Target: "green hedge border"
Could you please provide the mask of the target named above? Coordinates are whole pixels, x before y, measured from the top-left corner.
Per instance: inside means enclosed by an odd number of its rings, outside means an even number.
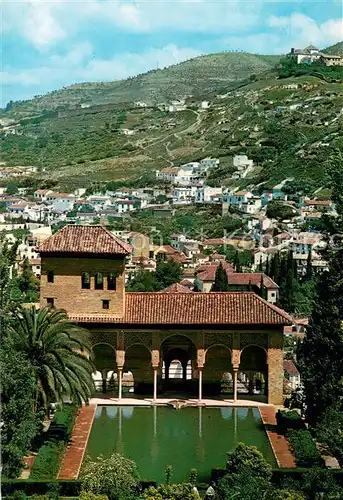
[[[35,480],[46,480],[55,479],[59,471],[62,458],[65,452],[66,447],[70,439],[72,431],[78,411],[77,407],[73,405],[64,405],[61,409],[56,411],[52,422],[46,436],[46,440],[40,448],[34,461],[30,475],[30,479]]]
[[[81,480],[32,480],[28,479],[24,480],[18,479],[3,479],[1,483],[1,491],[3,496],[5,497],[10,495],[17,491],[23,491],[26,495],[31,496],[35,494],[40,495],[45,495],[52,489],[59,489],[59,496],[64,497],[79,497],[81,490]],[[140,482],[143,491],[151,486],[155,486],[158,484],[154,481],[143,481]]]

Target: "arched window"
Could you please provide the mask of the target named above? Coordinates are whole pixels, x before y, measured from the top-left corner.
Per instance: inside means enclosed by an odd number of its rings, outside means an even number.
[[[100,290],[104,289],[103,288],[103,274],[104,273],[99,272],[95,273],[95,289]]]
[[[54,281],[54,272],[52,271],[48,271],[47,274],[47,279],[48,283],[53,283]]]
[[[81,281],[82,289],[90,289],[90,274],[87,272],[83,272],[81,277]]]

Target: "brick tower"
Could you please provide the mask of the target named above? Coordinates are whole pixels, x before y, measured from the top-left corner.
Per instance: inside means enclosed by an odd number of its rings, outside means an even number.
[[[41,256],[41,270],[40,303],[42,307],[50,304],[66,310],[69,315],[109,315],[113,317],[123,317],[125,312],[125,258],[131,251],[130,247],[102,226],[75,226],[69,225],[46,240],[39,249]]]

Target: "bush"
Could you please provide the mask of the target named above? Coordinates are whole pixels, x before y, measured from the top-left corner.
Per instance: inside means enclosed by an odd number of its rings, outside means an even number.
[[[26,480],[19,479],[11,480],[3,479],[1,483],[1,492],[3,496],[7,498],[11,497],[18,492],[24,499],[24,495],[31,496],[36,495],[41,497],[50,496],[54,485],[60,496],[71,497],[78,497],[80,492],[81,485],[80,481],[74,480],[51,480],[47,481],[33,480],[31,478]]]
[[[97,494],[87,491],[82,491],[78,498],[81,500],[108,500],[108,497],[105,495]]]
[[[279,429],[282,433],[286,432],[289,429],[294,429],[296,430],[305,429],[305,425],[303,420],[297,411],[293,410],[289,411],[279,410],[276,415],[277,424]]]
[[[74,405],[66,405],[56,412],[53,420],[47,433],[47,441],[40,447],[32,468],[30,476],[31,479],[55,479],[58,473],[60,467],[60,463],[64,453],[67,444],[70,438],[76,417],[77,409]]]
[[[249,471],[250,476],[254,476],[269,480],[272,474],[272,468],[255,446],[248,446],[242,443],[239,443],[233,452],[228,453],[227,470],[230,474],[242,474],[243,469]]]
[[[309,431],[305,430],[289,430],[287,433],[287,437],[292,448],[295,456],[296,464],[301,467],[309,467],[320,466],[324,463],[319,452],[317,449],[315,444]]]
[[[82,468],[80,477],[82,484],[82,491],[91,492],[97,494],[107,495],[110,500],[127,500],[137,498],[137,494],[140,487],[139,481],[139,477],[136,465],[134,462],[117,454],[112,454],[109,458],[99,457],[93,461],[87,458]]]

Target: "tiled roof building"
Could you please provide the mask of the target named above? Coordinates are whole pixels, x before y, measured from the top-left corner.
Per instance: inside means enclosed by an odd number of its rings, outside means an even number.
[[[122,371],[131,371],[134,379],[134,390],[146,394],[151,391],[155,401],[159,392],[177,387],[191,396],[196,395],[201,403],[204,394],[220,394],[222,390],[221,377],[232,377],[232,400],[238,400],[241,388],[253,398],[256,393],[268,403],[283,404],[283,331],[285,326],[293,324],[289,315],[252,292],[204,293],[191,293],[181,285],[176,284],[161,292],[147,293],[126,293],[125,288],[125,259],[130,250],[129,246],[101,226],[67,226],[49,238],[41,246],[41,306],[51,305],[66,310],[70,318],[87,328],[90,332],[96,367],[105,389],[110,372],[117,371],[118,389],[118,399],[122,397]],[[170,364],[176,359],[182,364],[182,379],[175,381],[169,371]]]

